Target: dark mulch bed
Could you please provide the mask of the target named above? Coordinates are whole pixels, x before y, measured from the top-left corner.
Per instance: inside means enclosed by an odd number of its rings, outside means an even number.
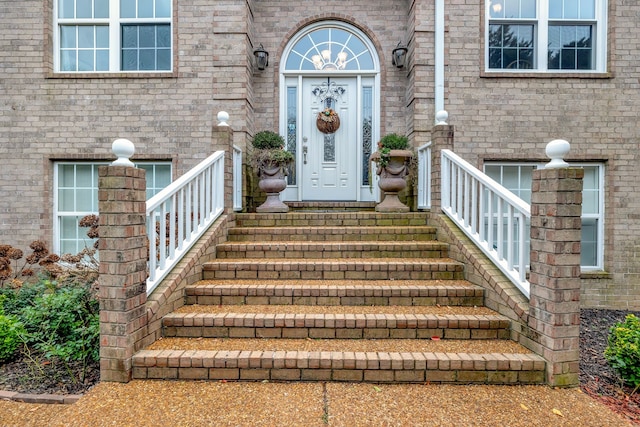
[[[603,355],[607,342],[610,327],[616,322],[623,321],[628,311],[593,309],[583,309],[581,313],[580,356],[580,380],[581,388],[585,393],[602,402],[614,411],[622,414],[635,423],[640,424],[640,390],[633,393],[632,389],[623,385],[618,376],[608,365]],[[49,362],[31,354],[32,360],[26,357],[0,366],[0,389],[26,393],[83,394],[99,381],[99,363],[94,363],[87,367],[84,381],[82,381],[82,367],[78,364],[71,364],[68,369],[63,362]],[[640,312],[633,313],[640,316]]]
[[[617,322],[623,321],[626,315],[630,313],[640,316],[640,312],[633,312],[614,310],[592,309],[582,309],[581,314],[580,345],[580,380],[581,388],[584,392],[635,423],[640,424],[640,390],[633,393],[633,389],[623,385],[618,375],[609,367],[603,355],[607,344],[610,327]]]
[[[11,362],[0,365],[0,390],[34,394],[55,394],[59,395],[74,394],[83,394],[99,381],[99,362],[93,362],[84,369],[80,362],[73,362],[67,365],[61,361],[49,361],[36,354],[30,354],[21,357]]]

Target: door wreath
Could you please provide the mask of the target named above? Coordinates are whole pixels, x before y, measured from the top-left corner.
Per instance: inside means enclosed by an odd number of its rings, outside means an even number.
[[[319,131],[326,134],[330,134],[336,132],[340,125],[340,119],[337,112],[331,108],[327,108],[322,111],[318,113],[316,124]]]

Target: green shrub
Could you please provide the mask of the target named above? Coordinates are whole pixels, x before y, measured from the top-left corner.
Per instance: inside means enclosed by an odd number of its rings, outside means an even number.
[[[255,150],[253,154],[253,159],[257,166],[258,165],[267,163],[271,163],[279,165],[287,165],[293,161],[294,157],[292,153],[288,151],[282,150]]]
[[[4,362],[12,359],[17,350],[23,342],[20,336],[24,334],[23,325],[13,316],[7,316],[0,313],[0,361]]]
[[[33,301],[40,295],[46,292],[51,292],[55,287],[55,283],[44,279],[34,283],[25,283],[19,288],[0,288],[0,298],[3,298],[4,302],[3,306],[5,314],[10,315],[19,316],[23,309],[33,304]]]
[[[608,346],[605,351],[605,356],[611,367],[618,372],[624,381],[634,387],[640,387],[640,319],[632,314],[626,315],[625,322],[616,323],[610,330],[610,334],[608,340]]]
[[[389,150],[405,150],[409,149],[409,145],[408,138],[394,133],[385,135],[381,138],[378,144],[379,151],[384,149]]]
[[[254,168],[258,169],[264,165],[270,165],[287,166],[294,161],[294,157],[292,153],[284,149],[285,142],[282,136],[272,131],[261,131],[256,133],[252,141],[252,145],[254,149],[250,155],[251,163]]]
[[[256,133],[252,141],[253,147],[260,150],[264,150],[283,149],[285,144],[282,136],[275,132],[271,131],[261,131]]]
[[[33,300],[32,304],[22,309],[20,317],[25,326],[27,345],[41,352],[48,358],[56,357],[65,362],[80,361],[85,364],[92,360],[99,361],[99,309],[97,300],[92,298],[90,290],[86,285],[67,285],[60,287],[49,288],[46,292],[39,295]]]
[[[22,343],[22,338],[24,335],[24,329],[22,325],[15,316],[5,315],[3,308],[4,295],[0,295],[0,362],[11,360],[17,350]]]

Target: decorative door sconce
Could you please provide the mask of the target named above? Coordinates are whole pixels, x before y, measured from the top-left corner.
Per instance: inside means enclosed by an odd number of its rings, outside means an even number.
[[[399,42],[395,49],[392,52],[392,64],[398,68],[403,68],[405,64],[407,55],[408,49],[405,45],[402,45],[402,42]]]
[[[253,52],[258,70],[264,70],[268,65],[268,63],[269,53],[264,49],[262,44],[260,44]]]

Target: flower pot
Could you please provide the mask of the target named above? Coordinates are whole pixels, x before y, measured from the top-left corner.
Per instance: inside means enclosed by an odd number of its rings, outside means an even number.
[[[406,177],[409,171],[409,161],[413,155],[413,152],[409,150],[391,150],[383,163],[380,153],[376,152],[372,154],[371,160],[377,163],[377,174],[379,177],[378,187],[384,192],[384,197],[381,203],[378,204],[375,209],[378,212],[407,212],[411,209],[401,202],[398,197],[398,193],[402,191],[406,186]]]
[[[267,197],[263,204],[256,208],[256,211],[260,213],[285,213],[289,210],[288,206],[281,201],[278,194],[285,189],[287,185],[286,176],[287,176],[286,165],[282,165],[270,163],[259,164],[258,171],[259,182],[258,184],[259,188],[266,193]]]

